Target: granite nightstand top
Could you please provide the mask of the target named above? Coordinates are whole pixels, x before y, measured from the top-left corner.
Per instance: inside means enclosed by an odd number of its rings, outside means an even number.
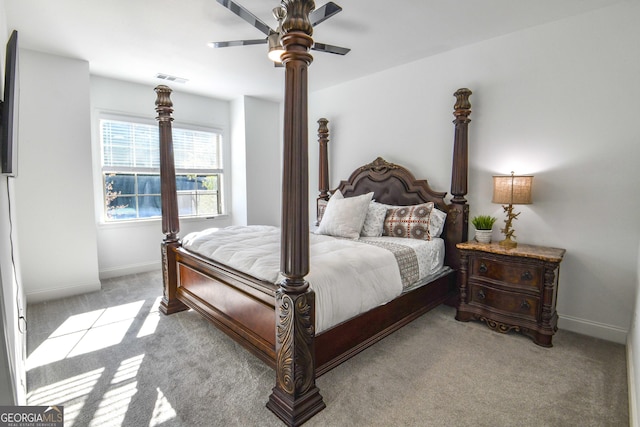
[[[460,243],[456,245],[458,249],[467,250],[480,251],[495,254],[500,254],[504,255],[538,259],[551,262],[561,262],[566,250],[564,249],[524,244],[517,243],[519,244],[514,248],[507,248],[500,246],[497,242],[487,243],[481,243],[474,241],[467,241],[469,242]]]

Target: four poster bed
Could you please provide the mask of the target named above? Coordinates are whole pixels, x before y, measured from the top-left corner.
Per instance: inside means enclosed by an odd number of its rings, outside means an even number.
[[[307,70],[312,58],[308,52],[313,43],[309,13],[316,6],[312,0],[282,0],[288,14],[282,24],[285,73],[282,229],[242,228],[235,231],[269,235],[271,244],[257,250],[252,237],[232,241],[229,246],[214,246],[211,257],[205,249],[220,236],[231,239],[234,233],[227,229],[209,233],[214,239],[206,239],[207,232],[180,240],[171,128],[172,115],[171,89],[165,86],[156,87],[160,143],[163,242],[162,251],[164,290],[160,309],[165,315],[192,308],[228,335],[275,369],[276,382],[266,406],[288,425],[300,425],[326,406],[315,383],[316,378],[439,304],[456,301],[456,279],[459,260],[456,244],[467,240],[468,217],[467,192],[467,130],[470,112],[469,89],[455,91],[454,121],[455,129],[450,203],[444,200],[446,193],[432,190],[426,180],[420,180],[404,167],[378,159],[357,169],[333,191],[329,191],[327,143],[329,137],[326,119],[319,120],[320,171],[318,204],[319,234],[309,233],[308,168]],[[378,257],[392,260],[389,274],[399,281],[390,298],[362,303],[363,309],[355,315],[342,313],[337,319],[318,322],[325,310],[348,300],[370,297],[368,285],[378,281],[378,273],[366,276],[368,267],[378,267]],[[399,248],[400,255],[392,254],[380,242],[361,243],[360,233],[374,203],[378,204],[378,217],[383,218],[382,228],[395,239],[411,243],[441,243],[440,250]],[[346,264],[316,264],[319,252],[330,258],[343,258],[350,266],[358,259],[366,263],[354,276],[343,276],[340,269]],[[435,252],[446,267],[424,268],[414,262],[420,252]],[[335,299],[328,299],[319,285],[324,280],[338,289]],[[348,208],[356,206],[358,211],[355,234],[341,222],[353,220]],[[349,286],[361,275],[368,277],[360,283],[367,291],[353,291]],[[337,271],[338,279],[320,279],[317,274]],[[355,256],[343,246],[358,246],[355,251],[366,251],[367,256]],[[265,265],[273,268],[275,252],[277,275],[263,274]],[[246,250],[255,254],[252,262],[238,255]],[[399,264],[410,264],[411,275],[402,273]],[[411,222],[402,222],[407,211]]]
[[[320,193],[317,200],[317,223],[321,224],[330,196],[340,193],[346,199],[373,193],[370,204],[385,204],[387,219],[390,206],[414,206],[433,203],[433,209],[446,214],[442,235],[445,268],[435,270],[435,279],[404,291],[398,296],[365,312],[334,325],[325,326],[313,338],[315,350],[314,376],[319,376],[436,306],[446,302],[454,304],[456,299],[456,276],[459,260],[456,244],[467,240],[468,208],[463,194],[453,188],[455,201],[445,202],[446,193],[433,191],[426,180],[418,180],[405,167],[390,163],[381,158],[356,169],[347,180],[341,181],[337,188],[329,192],[327,154],[329,132],[326,119],[320,119],[318,132],[320,152]],[[222,231],[213,229],[202,233],[192,233],[185,237],[186,246],[179,240],[163,245],[164,297],[161,309],[166,315],[191,307],[272,367],[276,367],[276,328],[275,299],[278,286],[276,281],[257,278],[242,267],[242,259],[234,264],[235,256],[245,247],[232,242],[235,246],[223,248],[224,254],[208,255],[202,248],[218,236],[228,242],[231,234],[240,233],[246,246],[253,248],[255,231],[259,236],[274,234],[270,228],[230,227]],[[459,184],[457,180],[466,178],[466,141],[470,110],[468,98],[471,92],[466,89],[456,91],[453,184]],[[158,87],[158,108],[170,107],[167,88]],[[166,134],[160,139],[164,150],[171,150],[171,140]],[[273,256],[272,246],[257,254],[262,257]],[[172,169],[174,165],[163,162],[161,167]],[[177,223],[177,217],[165,219]],[[175,198],[175,193],[162,196]],[[345,286],[352,279],[344,278]],[[229,262],[220,261],[226,255]],[[315,267],[311,256],[311,271]],[[397,239],[391,236],[382,239]]]

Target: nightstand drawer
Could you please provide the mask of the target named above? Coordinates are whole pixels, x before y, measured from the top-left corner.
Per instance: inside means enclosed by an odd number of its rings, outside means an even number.
[[[510,285],[529,287],[539,290],[543,281],[543,270],[542,266],[522,264],[515,262],[501,262],[497,260],[480,256],[472,258],[470,273],[471,278],[484,278],[506,283]]]
[[[517,315],[536,321],[540,302],[539,298],[514,292],[504,291],[480,285],[473,283],[469,283],[469,304],[486,306],[494,311],[510,315]]]

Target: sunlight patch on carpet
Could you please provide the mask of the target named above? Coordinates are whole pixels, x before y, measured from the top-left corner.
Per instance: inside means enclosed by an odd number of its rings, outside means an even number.
[[[151,420],[150,419],[149,427],[153,427],[160,426],[165,422],[176,417],[177,416],[176,412],[160,389],[156,388],[158,395],[154,407]]]
[[[82,408],[87,397],[102,376],[105,369],[100,368],[52,384],[38,388],[28,393],[27,398],[28,404],[32,406],[42,406],[49,405],[53,402],[64,403],[64,409],[65,421],[71,425]],[[73,404],[66,403],[74,400]]]
[[[162,298],[158,297],[155,301],[151,309],[139,331],[136,338],[140,338],[145,336],[152,335],[156,331],[161,315],[159,311],[159,305]]]
[[[136,423],[140,414],[128,412],[139,391],[139,372],[145,358],[144,352],[131,352],[128,343],[137,338],[150,339],[156,333],[160,320],[159,308],[162,298],[158,297],[151,300],[142,300],[72,315],[67,318],[33,350],[27,359],[27,371],[39,376],[43,366],[60,364],[74,374],[85,366],[96,367],[97,362],[104,366],[34,390],[27,395],[28,405],[63,405],[66,425],[80,423],[89,427],[102,427]],[[149,405],[153,404],[153,413],[147,414],[149,425],[160,426],[178,416],[161,389],[156,388],[157,395],[154,402],[150,398]]]
[[[28,356],[26,365],[27,371],[42,366],[68,358],[95,351],[119,344],[125,336],[145,301],[141,300],[135,302],[71,316],[66,320],[39,346]]]
[[[122,361],[113,377],[109,390],[105,392],[101,400],[89,426],[94,427],[109,425],[123,425],[129,405],[133,397],[137,392],[137,381],[134,380],[141,365],[145,354],[143,354]]]

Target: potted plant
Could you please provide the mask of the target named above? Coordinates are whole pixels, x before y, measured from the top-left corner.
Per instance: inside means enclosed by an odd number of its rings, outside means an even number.
[[[475,235],[475,239],[480,243],[491,243],[492,228],[494,224],[497,219],[489,215],[479,215],[472,218],[472,223],[476,230]]]

